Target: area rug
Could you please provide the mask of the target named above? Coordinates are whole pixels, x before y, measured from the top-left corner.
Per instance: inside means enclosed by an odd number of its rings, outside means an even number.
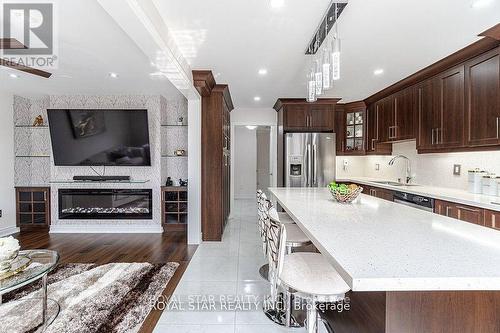
[[[61,307],[59,315],[45,331],[50,333],[73,332],[83,333],[106,332],[137,332],[178,267],[177,263],[156,264],[142,263],[113,263],[100,266],[90,264],[71,264],[61,265],[49,275],[48,297],[57,301]],[[41,305],[34,307],[28,302],[14,302],[14,300],[24,300],[35,297],[41,297],[40,282],[3,296],[4,303],[0,307],[0,332],[19,333],[35,332],[39,327],[41,320]]]

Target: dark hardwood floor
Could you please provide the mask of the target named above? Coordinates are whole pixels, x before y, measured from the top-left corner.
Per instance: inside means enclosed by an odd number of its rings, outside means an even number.
[[[58,251],[60,255],[60,263],[92,263],[103,264],[115,262],[146,262],[155,263],[178,262],[180,265],[162,295],[168,297],[172,294],[196,249],[195,245],[187,245],[187,237],[186,232],[180,231],[161,234],[50,234],[46,231],[24,231],[14,236],[20,241],[21,249],[50,249]],[[146,319],[140,332],[152,332],[162,312],[158,310],[153,310]]]

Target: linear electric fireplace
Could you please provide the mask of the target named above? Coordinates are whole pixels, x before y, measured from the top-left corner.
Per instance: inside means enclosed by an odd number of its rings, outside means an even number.
[[[59,189],[59,219],[152,219],[152,189]]]

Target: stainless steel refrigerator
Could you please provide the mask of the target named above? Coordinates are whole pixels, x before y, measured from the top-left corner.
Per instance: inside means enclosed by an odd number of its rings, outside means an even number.
[[[335,133],[287,133],[285,137],[285,187],[323,187],[335,179]]]

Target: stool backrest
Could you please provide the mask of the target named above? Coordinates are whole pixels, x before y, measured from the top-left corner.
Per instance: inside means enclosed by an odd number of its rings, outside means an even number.
[[[263,252],[267,255],[267,226],[268,222],[266,221],[269,219],[268,215],[268,211],[272,204],[267,199],[265,194],[261,191],[257,191],[257,202],[258,224],[258,228],[260,236],[262,241],[263,247]]]
[[[278,267],[278,260],[280,247],[281,235],[281,224],[276,210],[273,206],[269,210],[269,216],[267,228],[268,257],[269,264],[270,270],[272,269],[276,271]]]

